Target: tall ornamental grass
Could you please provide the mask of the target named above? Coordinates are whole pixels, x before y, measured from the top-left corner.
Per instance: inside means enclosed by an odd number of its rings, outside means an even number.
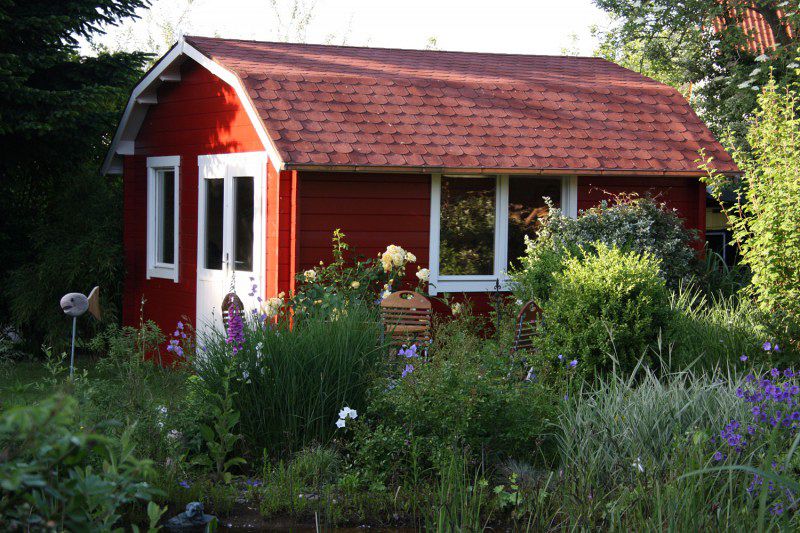
[[[670,330],[666,336],[671,347],[671,368],[676,369],[684,369],[688,367],[709,369],[719,365],[737,364],[743,355],[752,360],[769,356],[774,358],[774,354],[764,353],[762,347],[765,339],[771,339],[767,326],[768,320],[749,297],[737,295],[704,295],[700,290],[683,285],[677,292],[671,295],[671,305],[674,315]]]
[[[625,377],[615,373],[580,396],[566,402],[556,428],[563,477],[557,507],[571,527],[592,529],[685,531],[713,530],[748,531],[797,527],[794,511],[788,512],[795,497],[778,480],[776,472],[789,473],[774,461],[782,462],[791,456],[786,438],[777,438],[768,421],[759,425],[752,413],[753,403],[744,398],[749,383],[761,383],[751,375],[682,372],[659,377],[645,368],[642,375]],[[786,428],[787,435],[797,433],[794,428]]]
[[[364,406],[366,392],[384,352],[376,311],[364,305],[354,304],[331,315],[301,315],[292,320],[283,317],[274,322],[252,315],[244,320],[242,333],[233,343],[226,333],[219,331],[199,335],[195,366],[199,375],[211,390],[221,390],[227,365],[232,365],[231,389],[235,394],[235,408],[241,413],[241,430],[249,446],[255,451],[265,450],[274,455],[295,451],[313,443],[327,443],[335,431],[339,412],[345,405],[357,410]]]

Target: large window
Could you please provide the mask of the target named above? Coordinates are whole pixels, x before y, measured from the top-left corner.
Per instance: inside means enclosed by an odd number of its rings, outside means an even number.
[[[525,251],[524,235],[534,237],[538,229],[539,220],[547,211],[546,198],[572,216],[576,215],[576,179],[571,177],[513,176],[448,176],[434,175],[432,179],[431,230],[431,292],[483,291],[490,290],[498,280],[504,286],[509,269]]]
[[[178,205],[180,157],[176,156],[152,157],[147,159],[148,178],[147,193],[147,277],[167,278],[178,282]]]

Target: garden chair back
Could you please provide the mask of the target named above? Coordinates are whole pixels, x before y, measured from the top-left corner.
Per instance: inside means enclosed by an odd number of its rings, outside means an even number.
[[[226,293],[221,306],[221,313],[224,327],[226,332],[227,332],[231,311],[232,309],[237,310],[240,312],[243,310],[243,303],[235,292]]]
[[[516,366],[521,363],[526,368],[529,364],[523,354],[521,361],[517,361],[515,356],[521,352],[529,351],[533,349],[533,340],[536,330],[536,325],[541,319],[542,311],[533,301],[529,301],[523,305],[517,316],[514,343],[511,350],[511,365],[509,370],[508,379],[512,375]],[[526,373],[524,380],[529,382],[537,378],[533,367],[528,367]]]
[[[391,345],[400,345],[420,341],[428,341],[431,337],[432,306],[430,300],[418,293],[411,291],[399,291],[389,295],[381,301],[380,310],[384,336],[389,339]]]
[[[541,319],[542,311],[532,300],[525,303],[517,316],[514,343],[512,349],[512,354],[524,350],[529,350],[533,348],[533,337],[535,333],[537,323]]]

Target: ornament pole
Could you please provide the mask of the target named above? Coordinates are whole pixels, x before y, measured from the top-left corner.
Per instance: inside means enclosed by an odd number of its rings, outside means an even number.
[[[75,341],[76,335],[76,325],[77,317],[73,317],[72,334],[71,356],[70,359],[70,380],[73,380],[74,368]]]

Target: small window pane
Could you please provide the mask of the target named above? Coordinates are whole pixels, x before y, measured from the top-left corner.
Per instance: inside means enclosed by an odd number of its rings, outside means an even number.
[[[156,175],[157,189],[156,197],[157,199],[157,211],[156,215],[157,227],[156,235],[157,237],[157,262],[163,264],[174,264],[174,231],[175,199],[174,194],[175,178],[175,174],[173,170],[158,170]]]
[[[223,232],[224,181],[224,179],[206,179],[205,184],[206,191],[205,200],[206,204],[205,215],[205,269],[222,270]]]
[[[546,197],[550,198],[555,207],[559,207],[561,198],[561,178],[538,178],[511,176],[509,180],[509,194],[508,217],[509,221],[508,236],[508,259],[510,267],[516,266],[520,257],[524,255],[525,251],[524,235],[534,238],[539,228],[539,219],[547,214],[548,208],[544,199]]]
[[[443,177],[441,189],[440,274],[445,275],[490,275],[494,273],[495,200],[496,179],[492,177],[466,178],[453,178]]]
[[[235,201],[234,222],[234,253],[235,269],[253,272],[254,202],[254,182],[253,177],[234,177],[234,197]]]

